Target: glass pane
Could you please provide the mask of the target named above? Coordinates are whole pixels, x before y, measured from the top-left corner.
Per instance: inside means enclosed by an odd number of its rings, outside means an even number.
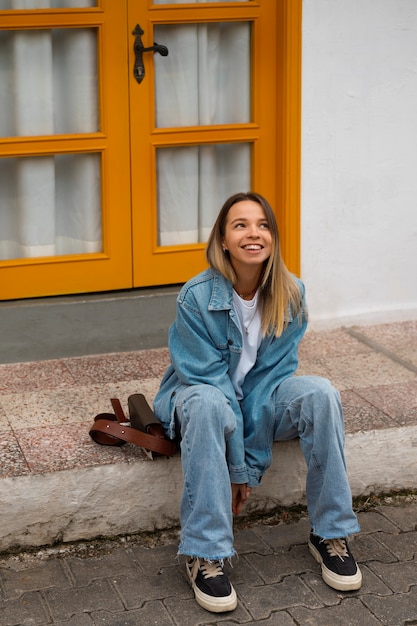
[[[100,161],[100,154],[67,154],[36,157],[0,158],[0,186],[1,192],[0,215],[0,260],[100,252],[102,248]]]
[[[156,25],[154,31],[154,41],[168,47],[169,53],[167,57],[162,57],[158,54],[154,54],[155,74],[155,86],[156,126],[161,127],[175,127],[203,125],[248,123],[250,119],[250,22],[222,23],[163,25]]]
[[[158,210],[158,245],[164,246],[206,242],[210,231],[220,209],[227,197],[239,191],[248,191],[250,187],[251,145],[246,143],[236,143],[232,144],[212,144],[157,149],[157,188]]]
[[[51,30],[0,31],[0,137],[44,135],[98,132],[97,59],[96,30],[91,29],[55,29]]]
[[[21,10],[53,8],[82,8],[97,7],[97,0],[0,0],[0,10]]]

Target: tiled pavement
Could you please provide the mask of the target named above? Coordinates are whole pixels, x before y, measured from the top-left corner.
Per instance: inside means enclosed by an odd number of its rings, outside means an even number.
[[[398,506],[392,506],[386,498],[382,505],[358,514],[363,532],[350,544],[363,572],[363,585],[360,591],[342,593],[329,589],[321,579],[319,567],[309,554],[306,545],[308,522],[305,517],[290,523],[258,523],[236,530],[236,546],[239,556],[227,570],[239,597],[238,608],[231,613],[210,614],[195,603],[192,592],[186,581],[183,563],[176,560],[176,540],[171,537],[152,547],[145,539],[135,538],[41,551],[33,554],[7,556],[0,560],[0,622],[2,626],[45,625],[98,626],[190,626],[219,624],[229,626],[235,624],[275,626],[410,626],[417,623],[417,497],[408,497]]]
[[[176,540],[149,548],[146,541],[119,541],[106,548],[85,544],[85,558],[71,551],[5,557],[2,561],[0,580],[0,626],[32,624],[110,625],[151,624],[262,624],[284,626],[295,625],[363,625],[384,624],[396,626],[417,624],[417,502],[413,499],[400,508],[387,505],[360,514],[362,532],[352,545],[364,571],[364,586],[360,592],[341,594],[328,589],[320,579],[318,568],[306,550],[307,524],[306,519],[286,525],[265,523],[237,531],[236,546],[240,556],[230,573],[240,598],[238,609],[230,615],[212,616],[196,605],[185,582],[181,566],[175,561]],[[167,349],[163,349],[61,359],[38,362],[0,365],[0,481],[81,468],[103,466],[142,458],[143,452],[130,448],[112,449],[96,446],[87,435],[88,426],[95,413],[109,410],[108,398],[115,396],[125,399],[131,393],[142,391],[151,401],[168,360]],[[327,376],[341,391],[345,412],[347,433],[414,427],[417,423],[417,320],[395,324],[342,329],[307,334],[301,346],[299,372]],[[382,456],[380,470],[384,473],[384,460]]]

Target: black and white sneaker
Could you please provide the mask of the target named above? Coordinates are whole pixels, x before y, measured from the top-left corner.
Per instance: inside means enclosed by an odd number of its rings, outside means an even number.
[[[323,539],[311,533],[308,545],[311,553],[317,562],[321,564],[322,574],[324,582],[334,589],[342,591],[359,590],[362,584],[362,574],[356,562],[349,549],[346,538],[334,539]]]
[[[186,563],[186,570],[191,586],[194,590],[195,598],[198,604],[207,610],[216,613],[230,611],[234,610],[237,605],[237,598],[236,593],[221,565],[220,561],[209,561],[197,558],[188,557]]]

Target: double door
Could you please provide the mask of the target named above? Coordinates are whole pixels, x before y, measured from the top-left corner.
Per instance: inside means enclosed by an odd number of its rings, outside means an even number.
[[[0,0],[0,70],[4,86],[0,91],[0,109],[5,112],[0,123],[0,299],[111,290],[180,283],[205,267],[204,247],[210,228],[224,200],[235,191],[254,189],[266,196],[277,211],[286,261],[294,271],[298,271],[300,1],[268,0],[223,3],[134,0]]]

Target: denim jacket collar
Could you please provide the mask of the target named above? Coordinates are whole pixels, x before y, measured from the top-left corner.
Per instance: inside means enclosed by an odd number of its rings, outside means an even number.
[[[220,310],[229,310],[233,308],[233,288],[230,282],[218,272],[212,270],[213,282],[212,292],[208,306],[208,309],[213,311]]]

